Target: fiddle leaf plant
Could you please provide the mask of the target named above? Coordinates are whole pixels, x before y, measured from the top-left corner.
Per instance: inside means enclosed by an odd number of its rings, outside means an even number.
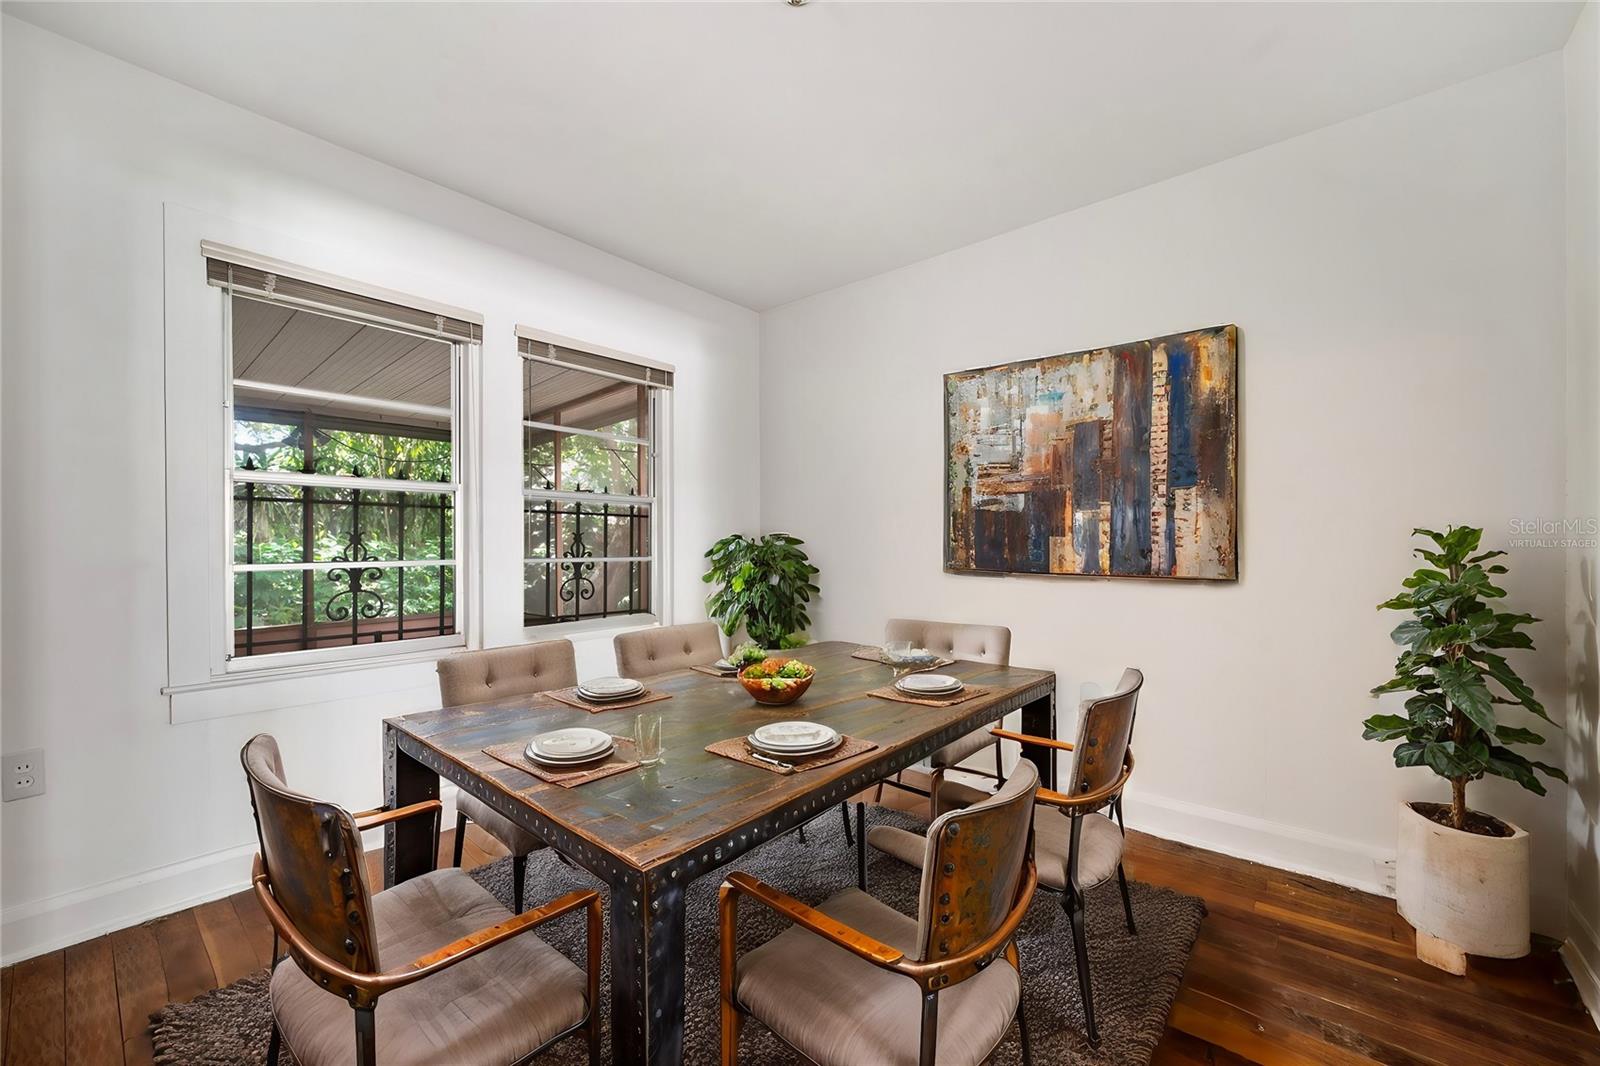
[[[812,596],[821,591],[812,580],[819,572],[802,549],[803,541],[786,533],[771,533],[756,539],[737,534],[719,539],[705,554],[710,566],[702,581],[718,586],[707,599],[708,613],[719,622],[723,633],[731,637],[742,624],[752,639],[766,649],[798,647],[805,643],[804,632],[810,621],[807,608]]]
[[[1402,582],[1405,591],[1379,605],[1379,609],[1405,611],[1410,616],[1390,633],[1400,650],[1393,677],[1370,691],[1374,697],[1393,692],[1412,693],[1404,702],[1405,714],[1379,713],[1365,719],[1363,738],[1378,741],[1401,741],[1393,751],[1397,767],[1424,766],[1452,783],[1451,825],[1458,830],[1468,830],[1466,784],[1489,775],[1507,778],[1542,796],[1547,791],[1537,774],[1565,782],[1563,770],[1512,751],[1512,745],[1541,745],[1545,738],[1531,729],[1500,722],[1496,707],[1519,707],[1554,725],[1544,707],[1501,652],[1535,648],[1523,627],[1538,621],[1533,615],[1497,610],[1495,604],[1507,595],[1492,579],[1507,572],[1505,565],[1489,562],[1506,554],[1502,551],[1479,551],[1482,529],[1450,526],[1444,533],[1423,529],[1412,530],[1432,543],[1412,550],[1427,564]]]

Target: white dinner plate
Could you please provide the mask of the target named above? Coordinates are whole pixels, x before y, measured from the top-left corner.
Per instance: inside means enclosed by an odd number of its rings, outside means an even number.
[[[608,734],[600,730],[584,727],[570,727],[549,732],[533,737],[527,747],[527,754],[531,758],[556,761],[592,758],[613,746],[614,739]]]
[[[636,695],[643,691],[644,686],[637,680],[615,677],[607,677],[579,683],[578,688],[579,694],[588,699],[601,701],[622,699]]]
[[[752,742],[767,752],[793,752],[832,743],[839,738],[838,732],[820,723],[805,721],[788,721],[767,724],[760,727],[750,735]]]
[[[634,679],[611,676],[592,679],[585,682],[581,682],[579,687],[583,690],[597,694],[607,694],[611,695],[624,694],[636,691],[643,687],[640,681]]]
[[[763,745],[752,735],[746,738],[750,746],[761,753],[780,758],[792,758],[824,753],[831,751],[840,746],[845,738],[836,733],[832,739],[804,748],[773,748]]]
[[[912,674],[900,679],[895,684],[903,692],[927,695],[946,694],[958,691],[964,686],[958,678],[948,675],[929,673]]]

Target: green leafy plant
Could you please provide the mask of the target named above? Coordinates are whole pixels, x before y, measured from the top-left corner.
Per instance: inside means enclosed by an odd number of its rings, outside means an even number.
[[[1363,738],[1378,741],[1400,740],[1393,757],[1399,767],[1425,766],[1452,783],[1452,827],[1467,831],[1466,784],[1488,775],[1507,778],[1542,796],[1547,791],[1535,772],[1565,782],[1563,770],[1513,752],[1511,745],[1541,745],[1545,739],[1533,730],[1499,722],[1496,706],[1517,706],[1551,723],[1543,705],[1500,652],[1512,649],[1534,650],[1532,640],[1521,628],[1539,620],[1529,614],[1498,611],[1490,605],[1507,595],[1491,578],[1507,572],[1505,565],[1488,563],[1506,552],[1479,551],[1482,529],[1450,526],[1445,533],[1416,528],[1412,535],[1428,537],[1433,546],[1412,549],[1427,564],[1402,582],[1406,591],[1380,604],[1378,608],[1405,611],[1412,616],[1392,630],[1391,639],[1401,648],[1392,679],[1371,690],[1374,697],[1393,692],[1409,692],[1404,715],[1383,713],[1366,718]]]
[[[737,534],[722,538],[705,553],[710,565],[702,581],[719,587],[707,598],[707,610],[720,624],[723,633],[731,637],[742,624],[752,639],[763,648],[792,648],[805,644],[804,631],[809,624],[808,603],[821,589],[811,580],[819,572],[801,548],[803,541],[786,533],[773,533],[754,539]]]

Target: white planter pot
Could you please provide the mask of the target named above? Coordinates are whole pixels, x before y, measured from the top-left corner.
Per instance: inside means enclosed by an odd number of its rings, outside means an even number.
[[[1528,954],[1530,943],[1530,837],[1526,831],[1505,821],[1512,835],[1502,837],[1468,833],[1440,824],[1402,803],[1399,818],[1399,843],[1396,868],[1396,893],[1399,912],[1418,932],[1418,958],[1456,974],[1465,973],[1465,954],[1514,959]]]

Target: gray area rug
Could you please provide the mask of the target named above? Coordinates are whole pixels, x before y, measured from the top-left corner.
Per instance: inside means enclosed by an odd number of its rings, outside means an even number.
[[[1033,1060],[1040,1064],[1141,1064],[1149,1062],[1162,1033],[1206,909],[1200,899],[1139,882],[1130,882],[1139,935],[1127,934],[1114,880],[1091,892],[1086,902],[1092,974],[1102,1047],[1092,1050],[1082,1035],[1082,1012],[1072,954],[1070,929],[1057,894],[1041,890],[1029,910],[1019,942]],[[267,970],[183,1004],[170,1005],[153,1015],[156,1062],[188,1066],[232,1066],[264,1062],[268,1038]],[[854,884],[854,858],[836,814],[809,825],[804,845],[793,832],[730,864],[813,904]],[[718,1062],[720,1023],[716,893],[721,871],[702,876],[688,890],[685,1061],[698,1066]],[[599,887],[587,874],[567,867],[547,851],[529,859],[527,895],[530,906],[575,888]],[[912,915],[919,881],[913,870],[870,850],[869,884],[874,896]],[[751,1020],[741,1040],[741,1062],[756,1064],[796,1062],[799,1058]],[[782,921],[748,901],[740,909],[740,954],[782,931]],[[541,928],[538,934],[583,966],[583,922],[574,915]],[[509,906],[511,897],[511,864],[508,857],[473,872],[473,876]],[[581,1035],[559,1044],[539,1061],[577,1066],[587,1061]],[[868,807],[868,822],[921,829],[918,819],[888,808]],[[992,1061],[1009,1066],[1022,1062],[1015,1024]],[[602,977],[602,1010],[609,1010],[608,980]]]

